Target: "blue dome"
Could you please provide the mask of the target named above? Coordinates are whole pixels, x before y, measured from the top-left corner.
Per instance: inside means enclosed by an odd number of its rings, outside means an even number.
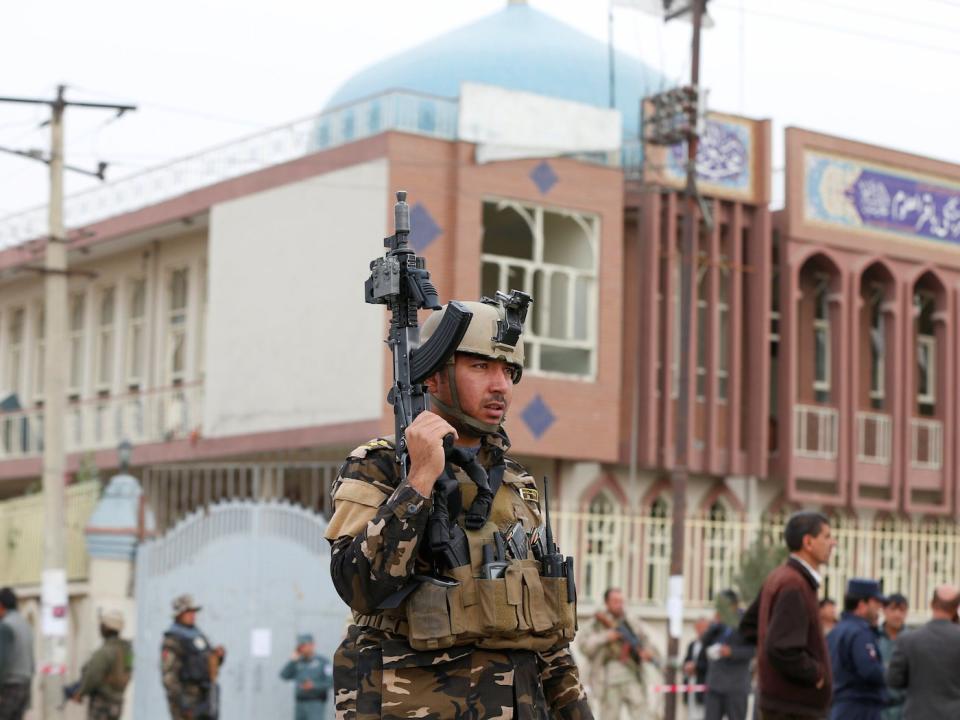
[[[525,4],[511,4],[502,10],[469,25],[459,28],[363,70],[344,83],[329,100],[325,109],[331,109],[392,90],[407,90],[453,98],[459,95],[461,82],[468,81],[482,83],[605,107],[609,107],[609,46]],[[615,91],[617,108],[622,113],[624,137],[636,138],[639,132],[639,104],[641,98],[667,86],[664,77],[632,56],[615,52]]]

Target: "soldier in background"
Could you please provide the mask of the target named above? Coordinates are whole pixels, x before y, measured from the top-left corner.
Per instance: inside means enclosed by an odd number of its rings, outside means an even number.
[[[167,697],[172,720],[216,720],[219,712],[218,691],[216,680],[217,673],[224,660],[226,650],[221,646],[212,647],[206,637],[195,625],[196,613],[201,609],[190,594],[183,594],[172,602],[174,622],[164,635],[162,646],[162,679]]]
[[[617,588],[608,588],[604,594],[605,609],[598,612],[580,644],[580,649],[591,662],[590,681],[593,695],[600,699],[600,720],[618,720],[622,708],[627,708],[630,718],[647,718],[649,713],[644,678],[644,664],[658,661],[648,638],[638,622],[631,622],[625,615],[623,592]]]
[[[22,720],[26,710],[29,706],[31,681],[34,673],[33,640],[33,632],[29,623],[17,610],[18,601],[14,591],[7,586],[0,590],[0,720]]]
[[[333,687],[332,667],[328,658],[316,655],[314,640],[312,634],[302,634],[297,637],[297,647],[292,657],[280,672],[281,679],[295,681],[295,720],[324,720],[328,691]]]
[[[84,666],[80,680],[72,698],[75,702],[81,703],[84,697],[89,697],[88,720],[117,720],[121,717],[123,709],[124,691],[131,678],[133,654],[130,642],[119,638],[124,626],[123,614],[115,609],[102,613],[100,620],[100,631],[104,641],[101,647],[95,652]]]

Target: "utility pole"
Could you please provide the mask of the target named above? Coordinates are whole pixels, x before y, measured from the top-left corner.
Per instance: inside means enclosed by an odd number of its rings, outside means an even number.
[[[63,717],[63,689],[67,657],[68,616],[65,533],[65,477],[64,420],[66,405],[67,296],[68,292],[67,243],[63,214],[64,138],[64,111],[69,106],[115,110],[120,115],[137,107],[128,105],[68,102],[64,97],[65,86],[60,85],[54,100],[0,97],[0,102],[44,104],[51,108],[51,144],[49,158],[35,152],[7,151],[49,164],[50,185],[48,216],[49,227],[43,271],[44,275],[45,351],[44,377],[43,460],[44,529],[41,610],[42,653],[40,659],[42,720],[52,720]],[[105,166],[102,162],[96,172],[73,168],[69,169],[103,179]]]
[[[693,358],[691,351],[691,324],[693,281],[696,273],[698,225],[697,211],[700,199],[697,187],[696,160],[705,93],[699,86],[700,50],[700,37],[707,0],[680,0],[681,9],[673,10],[674,0],[663,0],[663,13],[666,20],[689,15],[693,25],[690,85],[665,92],[651,98],[652,116],[644,119],[645,142],[656,145],[675,145],[681,142],[687,142],[686,178],[681,252],[679,370],[674,462],[670,475],[672,493],[672,511],[670,577],[667,604],[668,618],[666,684],[672,690],[665,695],[665,720],[676,720],[678,692],[673,692],[680,662],[679,643],[682,632],[686,504],[689,470],[690,406],[691,365]],[[710,222],[706,207],[701,207],[701,214],[706,222]],[[670,393],[668,380],[664,392]]]

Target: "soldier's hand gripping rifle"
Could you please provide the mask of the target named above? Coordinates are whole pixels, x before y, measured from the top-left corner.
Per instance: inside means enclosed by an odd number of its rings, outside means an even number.
[[[418,257],[409,244],[410,214],[405,191],[398,191],[394,210],[395,220],[395,234],[383,240],[387,252],[370,263],[371,274],[365,283],[365,299],[367,303],[387,305],[391,315],[389,335],[387,341],[393,357],[393,382],[388,398],[394,409],[396,454],[404,482],[409,471],[408,450],[404,432],[416,416],[427,408],[423,381],[441,368],[455,351],[468,327],[472,314],[464,305],[451,301],[436,331],[426,343],[420,345],[417,311],[421,309],[439,310],[441,306],[436,289],[431,282],[424,258]],[[449,450],[453,442],[453,435],[444,437],[444,445]]]

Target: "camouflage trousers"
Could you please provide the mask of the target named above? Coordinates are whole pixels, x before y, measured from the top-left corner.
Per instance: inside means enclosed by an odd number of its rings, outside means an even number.
[[[30,687],[29,683],[13,683],[0,686],[0,720],[22,720],[25,712],[29,705],[30,695]]]
[[[551,716],[544,695],[536,653],[522,650],[483,650],[468,646],[428,652],[414,652],[403,640],[369,639],[354,625],[334,656],[334,678],[336,720],[404,720],[415,717],[421,720],[547,720],[552,717],[562,720],[593,720],[585,703],[574,703]]]
[[[123,706],[123,700],[111,700],[99,695],[95,695],[90,698],[87,716],[88,720],[119,720],[122,714]]]
[[[194,685],[181,686],[180,697],[168,696],[168,704],[170,712],[171,720],[216,720],[216,716],[209,713],[207,709],[209,697],[205,688]]]

